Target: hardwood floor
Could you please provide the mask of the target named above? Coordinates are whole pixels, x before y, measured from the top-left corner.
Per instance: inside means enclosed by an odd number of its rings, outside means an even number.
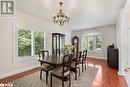
[[[88,61],[88,66],[96,67],[99,68],[98,72],[94,81],[92,85],[92,87],[128,87],[126,82],[124,78],[125,77],[119,76],[117,75],[117,71],[114,69],[108,67],[107,65],[107,61],[105,60],[101,60],[89,58]]]
[[[11,76],[3,79],[0,79],[0,83],[8,83],[9,82],[17,79],[25,76],[33,73],[39,70],[39,68],[34,68],[34,69],[24,72]]]
[[[117,75],[117,71],[114,69],[107,67],[107,62],[104,60],[95,59],[91,58],[88,58],[88,62],[87,60],[88,66],[99,68],[99,69],[94,81],[93,82],[92,87],[128,87],[124,78],[125,77],[119,76]],[[11,76],[7,78],[2,79],[1,78],[0,83],[6,83],[11,81],[22,77],[30,74],[35,72],[39,70],[39,68],[36,68],[22,73],[16,74],[18,75]]]

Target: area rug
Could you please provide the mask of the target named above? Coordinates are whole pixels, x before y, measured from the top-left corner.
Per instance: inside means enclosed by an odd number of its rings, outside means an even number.
[[[13,87],[50,87],[50,76],[48,80],[49,82],[47,86],[46,84],[45,77],[45,73],[43,73],[43,78],[41,81],[39,77],[40,72],[39,71],[32,74],[18,79],[8,83],[13,84]],[[95,68],[87,66],[86,72],[85,70],[82,74],[82,71],[80,77],[79,75],[77,80],[75,80],[75,78],[74,73],[71,73],[71,87],[91,87],[92,84],[94,79],[95,79],[96,73],[97,75],[98,68]],[[53,87],[62,87],[61,80],[57,78],[53,77],[52,83]],[[65,82],[65,87],[69,87],[68,84],[69,86],[68,82]]]

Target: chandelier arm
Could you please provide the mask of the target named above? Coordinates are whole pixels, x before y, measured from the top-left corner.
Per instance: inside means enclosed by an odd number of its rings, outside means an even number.
[[[59,2],[60,8],[56,15],[53,16],[53,22],[60,25],[61,26],[62,26],[68,22],[69,22],[70,18],[69,16],[68,18],[68,15],[62,11],[62,8],[63,2]]]

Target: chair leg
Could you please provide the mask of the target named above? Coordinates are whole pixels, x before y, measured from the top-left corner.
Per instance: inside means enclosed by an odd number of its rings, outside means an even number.
[[[88,60],[87,62],[87,67],[88,65]]]
[[[69,74],[69,87],[71,86],[71,78]]]
[[[52,75],[51,73],[50,83],[50,87],[52,87]]]
[[[86,69],[86,63],[84,61],[85,67],[85,71]]]
[[[62,87],[64,87],[64,78],[62,78]]]
[[[80,75],[80,66],[79,68],[79,77]]]
[[[75,80],[77,80],[77,69],[75,72]]]
[[[82,72],[84,72],[83,63],[82,61]]]
[[[46,73],[46,84],[48,84],[48,70]]]
[[[42,70],[40,70],[40,79],[42,79]]]

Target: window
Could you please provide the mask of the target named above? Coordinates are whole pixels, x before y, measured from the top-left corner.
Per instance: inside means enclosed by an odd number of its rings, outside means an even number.
[[[35,54],[38,54],[39,51],[44,50],[44,33],[40,32],[36,32],[34,33],[35,39]]]
[[[82,36],[82,47],[83,51],[84,49],[91,50],[101,50],[102,48],[102,35],[99,33],[93,32],[95,33],[88,33]]]
[[[96,44],[96,48],[94,49],[98,50],[101,50],[102,40],[102,36],[100,35],[96,36],[95,35]]]
[[[39,51],[44,50],[44,36],[45,36],[44,32],[40,32],[28,29],[29,28],[22,28],[21,27],[17,28],[17,29],[15,37],[16,39],[15,43],[16,41],[15,46],[16,44],[15,49],[16,49],[15,52],[15,57],[16,55],[15,59],[18,60],[26,60],[34,58],[33,56],[37,55]]]
[[[32,31],[28,30],[20,29],[22,30],[18,30],[18,56],[31,56],[31,44],[32,46],[31,41],[32,43],[31,39],[32,41],[31,36],[31,32]]]

